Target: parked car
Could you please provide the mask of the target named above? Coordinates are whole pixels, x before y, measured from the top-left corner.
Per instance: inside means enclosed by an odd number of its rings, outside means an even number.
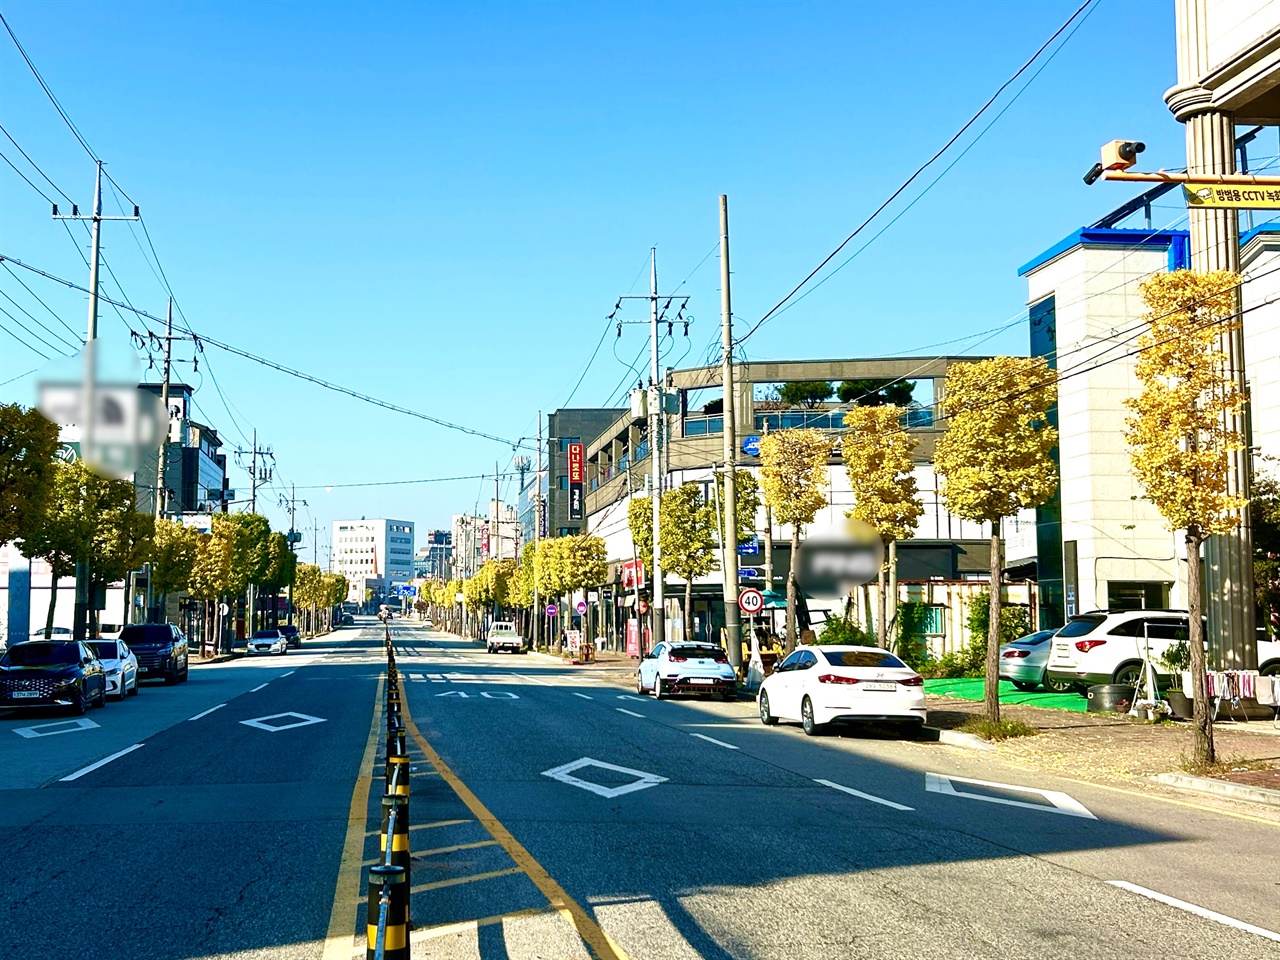
[[[340,625],[350,625],[354,624],[354,618],[351,614],[345,613],[341,615]]]
[[[288,641],[285,635],[278,628],[257,630],[247,642],[246,655],[274,654],[283,655],[287,653]]]
[[[119,639],[127,644],[137,658],[139,679],[149,679],[161,677],[170,685],[188,680],[189,667],[188,641],[177,627],[168,623],[142,623],[127,625],[121,629]]]
[[[1260,639],[1257,645],[1257,657],[1260,675],[1280,675],[1280,640]]]
[[[492,653],[507,650],[516,653],[525,653],[523,639],[513,622],[508,621],[496,621],[491,624],[486,639],[487,652]]]
[[[1145,609],[1120,611],[1094,611],[1071,618],[1052,639],[1046,674],[1047,680],[1069,683],[1082,690],[1093,684],[1138,684],[1143,668],[1144,655],[1150,658],[1159,677],[1168,677],[1169,671],[1159,660],[1172,644],[1189,637],[1189,618],[1186,611]]]
[[[760,720],[768,726],[781,720],[799,720],[807,736],[817,735],[830,723],[879,720],[921,726],[927,717],[922,677],[889,651],[875,646],[800,646],[763,681],[757,698]]]
[[[10,709],[59,706],[69,707],[74,714],[83,715],[90,702],[99,707],[105,706],[107,693],[106,675],[102,664],[84,643],[72,641],[34,640],[11,645],[0,658],[0,708]]]
[[[122,700],[138,693],[138,660],[125,642],[114,639],[90,640],[87,645],[102,664],[106,675],[108,696],[114,696]]]
[[[284,636],[289,647],[301,649],[301,637],[297,625],[287,624],[278,627],[279,632]]]
[[[1032,691],[1043,685],[1053,692],[1064,692],[1073,688],[1070,682],[1046,678],[1046,668],[1051,648],[1050,640],[1057,631],[1052,629],[1039,631],[1002,645],[999,650],[999,678],[1010,680],[1019,690]]]
[[[649,692],[657,699],[676,694],[717,694],[726,700],[736,700],[736,677],[724,650],[716,645],[682,642],[662,642],[641,660],[636,675],[636,691],[641,694]]]

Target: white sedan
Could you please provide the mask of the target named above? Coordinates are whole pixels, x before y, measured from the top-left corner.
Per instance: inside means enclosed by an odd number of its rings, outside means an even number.
[[[288,639],[277,629],[266,629],[256,631],[246,644],[246,655],[271,654],[286,655],[288,647]]]
[[[927,716],[922,677],[890,652],[875,646],[799,646],[763,681],[758,697],[759,714],[763,724],[772,725],[781,720],[800,721],[807,736],[816,736],[828,723],[884,720],[921,726]]]
[[[103,666],[106,680],[105,695],[117,697],[121,700],[138,693],[138,660],[125,642],[118,640],[101,639],[88,641],[88,645]]]
[[[664,642],[659,644],[641,660],[636,677],[636,690],[640,695],[649,692],[657,699],[676,694],[705,694],[718,695],[727,700],[736,700],[736,676],[724,650],[716,645],[701,643]]]

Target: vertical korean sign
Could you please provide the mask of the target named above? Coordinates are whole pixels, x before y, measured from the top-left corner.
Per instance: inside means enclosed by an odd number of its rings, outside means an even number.
[[[572,442],[568,446],[569,511],[567,516],[570,521],[584,521],[584,448],[582,442]]]

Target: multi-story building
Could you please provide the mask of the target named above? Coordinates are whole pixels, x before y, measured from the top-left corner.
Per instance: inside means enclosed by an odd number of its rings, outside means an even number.
[[[570,519],[568,457],[570,444],[577,442],[586,444],[603,432],[624,412],[624,408],[564,408],[548,414],[543,454],[543,471],[541,475],[536,469],[522,472],[517,510],[521,535],[524,542],[533,542],[537,514],[535,504],[540,499],[541,511],[539,537],[551,537],[583,533],[587,528],[585,519]]]
[[[345,576],[349,584],[348,600],[363,604],[368,589],[385,596],[395,586],[408,583],[414,576],[414,525],[411,521],[361,518],[356,520],[338,520],[333,523],[332,552],[334,572]]]
[[[426,532],[424,545],[416,549],[414,560],[414,577],[437,580],[447,580],[451,577],[452,554],[452,535],[450,530],[430,530]]]

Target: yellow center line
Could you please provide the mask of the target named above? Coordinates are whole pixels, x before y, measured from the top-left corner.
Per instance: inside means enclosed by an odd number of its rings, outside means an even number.
[[[363,773],[356,778],[349,810],[348,826],[337,876],[327,935],[321,960],[351,960],[355,947],[355,930],[360,887],[364,844],[368,819],[368,801],[372,778],[369,774]],[[371,726],[360,769],[366,771],[372,768],[379,738],[381,714],[379,707],[382,698],[383,682],[379,677],[374,699]]]
[[[506,920],[543,915],[551,912],[550,907],[536,907],[477,919],[411,930],[410,935],[410,943],[454,934],[472,931],[479,927],[500,923]]]
[[[412,886],[410,893],[417,893],[461,885],[516,874],[524,872],[518,867],[512,867],[478,874],[451,878]]]
[[[402,715],[406,729],[430,762],[471,812],[545,896],[551,908],[561,914],[575,929],[578,935],[598,960],[630,960],[625,951],[612,940],[595,919],[556,882],[547,871],[458,777],[423,736],[413,721],[406,701],[402,706]]]

